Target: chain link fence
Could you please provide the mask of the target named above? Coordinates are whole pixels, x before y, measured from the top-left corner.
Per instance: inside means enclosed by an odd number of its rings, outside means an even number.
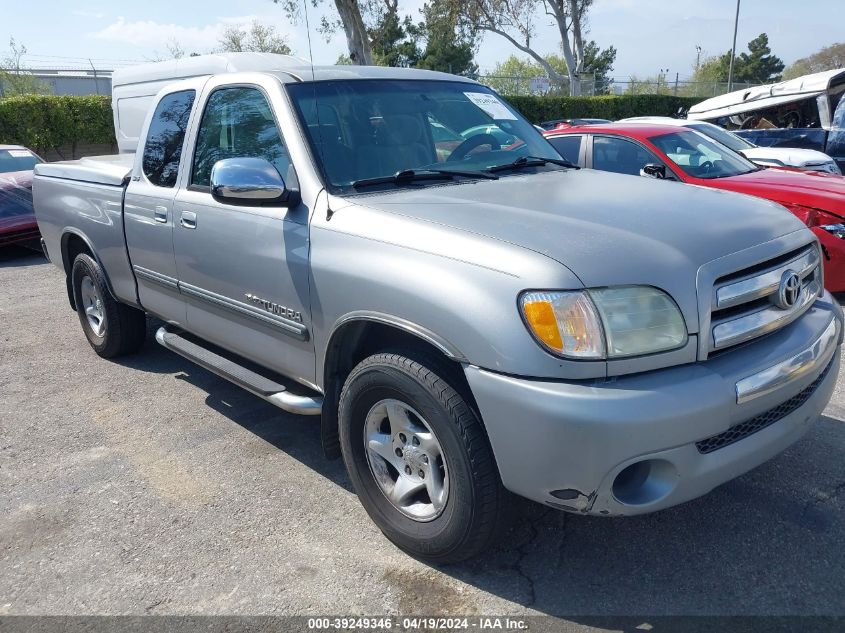
[[[690,97],[699,97],[704,99],[751,87],[759,84],[734,83],[730,90],[727,82],[698,82],[660,77],[649,79],[639,79],[632,77],[627,79],[586,76],[582,74],[580,81],[582,96],[608,95],[633,95],[656,94]],[[517,96],[570,96],[570,91],[568,78],[560,81],[543,76],[528,77],[524,76],[480,75],[477,80],[502,94]]]

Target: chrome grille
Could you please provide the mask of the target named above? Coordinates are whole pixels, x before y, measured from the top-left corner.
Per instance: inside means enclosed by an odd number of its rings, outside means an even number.
[[[753,339],[781,328],[795,320],[809,308],[822,291],[821,256],[816,245],[812,244],[786,256],[721,278],[714,285],[711,307],[710,351],[719,351]],[[796,295],[785,298],[782,292],[782,281],[794,272],[801,281]]]

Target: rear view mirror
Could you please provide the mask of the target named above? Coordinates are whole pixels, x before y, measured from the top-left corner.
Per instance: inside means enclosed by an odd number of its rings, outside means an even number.
[[[650,164],[645,164],[640,171],[640,176],[657,179],[666,179],[666,169],[664,165]]]
[[[245,157],[220,160],[214,164],[211,173],[211,192],[213,197],[221,202],[251,205],[274,203],[290,207],[298,201],[295,191],[287,188],[284,180],[275,167],[268,161],[261,158]]]

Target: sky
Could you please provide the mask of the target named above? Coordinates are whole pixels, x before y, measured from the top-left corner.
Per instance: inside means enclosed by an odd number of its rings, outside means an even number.
[[[97,68],[108,68],[165,57],[168,41],[177,40],[186,52],[211,52],[218,44],[219,35],[227,26],[247,24],[254,19],[275,26],[298,56],[309,58],[307,33],[304,22],[291,23],[271,0],[132,0],[40,0],[36,2],[0,0],[0,6],[10,4],[0,21],[0,57],[5,57],[6,44],[11,36],[29,50],[24,62],[41,67],[79,65],[90,59]],[[667,69],[669,77],[689,78],[696,60],[696,44],[702,48],[703,56],[722,53],[730,49],[736,0],[594,0],[587,38],[596,40],[600,46],[614,45],[618,51],[613,77],[623,81],[632,75],[643,78]],[[845,39],[845,0],[741,0],[737,45],[739,50],[762,31],[768,33],[772,50],[788,64],[825,46]],[[345,39],[341,31],[328,41],[312,29],[333,6],[332,0],[324,0],[320,9],[310,9],[313,58],[316,64],[332,64],[345,49]],[[497,35],[489,34],[482,41],[476,59],[482,73],[491,72],[497,62],[518,51]],[[557,53],[556,30],[548,18],[538,18],[533,44],[541,53]],[[417,18],[424,0],[400,0],[400,7]]]

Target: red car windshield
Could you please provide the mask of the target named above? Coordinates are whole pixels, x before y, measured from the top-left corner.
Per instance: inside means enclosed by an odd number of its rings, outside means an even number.
[[[695,178],[710,179],[740,175],[759,170],[757,166],[739,154],[704,135],[693,131],[684,131],[649,137],[649,141],[660,150],[686,174]]]
[[[32,170],[36,164],[40,162],[39,158],[25,149],[0,149],[0,173],[6,173]]]

